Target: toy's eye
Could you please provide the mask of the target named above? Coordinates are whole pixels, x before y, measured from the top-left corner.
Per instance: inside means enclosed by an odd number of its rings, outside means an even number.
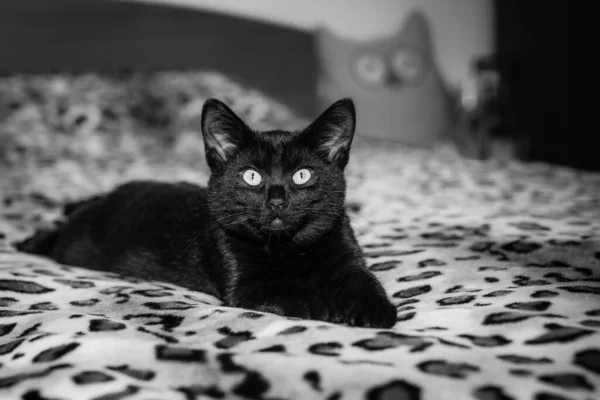
[[[242,175],[244,181],[249,185],[253,186],[257,186],[261,184],[262,180],[262,178],[260,174],[256,171],[252,169],[247,169],[249,170],[244,171],[243,176]]]
[[[356,76],[364,83],[375,86],[382,85],[384,82],[388,73],[386,64],[383,59],[376,55],[372,54],[364,54],[356,59],[354,67]]]
[[[422,56],[417,51],[407,48],[397,50],[392,59],[392,65],[396,74],[402,81],[409,82],[414,82],[422,78],[426,71],[426,66]]]
[[[310,180],[312,175],[310,171],[307,169],[300,169],[293,175],[292,179],[295,185],[302,185],[306,183]]]

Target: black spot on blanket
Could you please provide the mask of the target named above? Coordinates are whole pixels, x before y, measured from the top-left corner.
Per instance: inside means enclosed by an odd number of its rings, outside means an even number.
[[[132,292],[132,294],[139,295],[143,297],[155,298],[160,297],[165,297],[172,296],[174,295],[170,292],[160,289],[147,289],[145,290],[136,290]]]
[[[322,390],[321,385],[321,378],[318,372],[314,370],[310,370],[303,375],[303,379],[308,382],[311,387],[316,391],[320,391]]]
[[[311,345],[308,349],[310,353],[319,355],[328,356],[339,356],[338,350],[343,348],[343,344],[336,342],[327,342],[323,343],[319,343]]]
[[[376,263],[370,266],[369,269],[376,272],[383,271],[387,271],[395,268],[402,262],[398,261],[385,261],[387,262],[382,262]]]
[[[13,340],[0,346],[0,355],[5,355],[10,353],[20,346],[24,341],[26,339],[16,339],[18,340]]]
[[[274,345],[272,346],[258,350],[258,352],[270,352],[281,353],[286,352],[286,350],[285,346],[281,345]]]
[[[233,393],[243,397],[254,399],[262,398],[263,394],[269,390],[270,385],[267,379],[262,376],[259,372],[255,371],[247,371],[243,381],[239,384],[233,389]]]
[[[564,396],[553,393],[543,392],[539,392],[535,394],[534,399],[535,400],[572,400],[572,398],[564,397]]]
[[[589,294],[600,295],[600,286],[579,285],[581,286],[566,286],[558,287],[558,289],[560,289],[573,293],[578,293]]]
[[[486,316],[483,322],[483,325],[495,325],[500,324],[513,323],[525,320],[530,318],[531,316],[522,313],[512,312],[499,312],[497,313],[493,313]]]
[[[550,307],[552,303],[548,301],[532,301],[530,302],[516,302],[506,305],[506,308],[528,311],[545,311]]]
[[[423,285],[421,286],[417,286],[406,289],[401,290],[393,294],[394,299],[395,298],[409,298],[424,294],[430,292],[432,289],[431,285]]]
[[[46,287],[31,281],[22,280],[4,279],[0,279],[0,291],[23,293],[32,294],[39,294],[51,292],[56,289]]]
[[[76,342],[65,344],[48,349],[41,352],[32,359],[33,363],[45,362],[49,362],[54,361],[62,357],[78,348],[80,344]]]
[[[258,319],[263,317],[265,315],[255,312],[245,312],[241,314],[240,315],[241,318],[254,319]]]
[[[446,262],[441,260],[435,259],[428,259],[421,261],[418,263],[418,267],[421,268],[429,267],[446,266],[447,264]]]
[[[4,310],[0,310],[0,318],[7,318],[20,316],[24,316],[34,314],[38,314],[41,312],[39,311],[22,311]]]
[[[15,298],[9,297],[0,297],[0,307],[5,307],[10,306],[14,303],[16,303],[19,301]]]
[[[546,290],[540,290],[538,291],[537,291],[532,294],[531,295],[532,298],[546,298],[555,297],[559,295],[559,293],[554,291]]]
[[[206,351],[199,349],[181,347],[176,347],[165,345],[157,345],[155,348],[155,356],[158,361],[167,361],[189,363],[202,363],[206,362]]]
[[[278,333],[278,335],[288,335],[300,333],[305,331],[308,329],[304,326],[291,326]]]
[[[418,274],[401,277],[397,279],[397,282],[408,282],[422,280],[429,279],[443,274],[439,271],[425,271],[423,272]]]
[[[573,364],[577,365],[587,370],[595,373],[600,375],[600,348],[595,348],[593,349],[589,349],[583,350],[578,352],[574,355]]]
[[[417,254],[422,252],[426,250],[424,250],[418,249],[420,250],[404,250],[406,251],[398,250],[385,250],[373,251],[365,253],[365,256],[371,258],[375,258],[387,256],[403,256]]]
[[[10,324],[0,324],[0,336],[4,336],[7,335],[12,332],[15,327],[16,327],[16,323],[12,323]]]
[[[79,300],[70,302],[71,305],[78,307],[90,307],[100,302],[100,300],[98,299],[93,298],[91,299],[83,300]]]
[[[228,349],[234,347],[243,342],[254,339],[254,337],[250,331],[245,331],[233,332],[230,328],[226,327],[218,328],[218,332],[226,336],[225,338],[221,339],[215,343],[215,347],[223,349]]]
[[[419,336],[413,336],[392,332],[379,332],[372,338],[360,340],[352,344],[353,346],[362,348],[368,351],[379,351],[399,347],[409,347],[413,350],[427,344],[431,344],[431,341]]]
[[[421,391],[420,387],[404,380],[393,380],[383,385],[374,387],[369,390],[366,395],[367,400],[392,400],[396,399],[409,400],[421,400]]]
[[[132,385],[128,385],[124,390],[117,392],[109,393],[95,398],[92,400],[120,400],[135,394],[139,392],[140,388],[136,386]]]
[[[91,319],[89,327],[90,331],[94,332],[111,331],[117,331],[126,329],[126,325],[122,323],[113,321],[106,319]]]
[[[485,336],[478,336],[466,334],[459,335],[459,336],[467,339],[477,346],[482,347],[495,347],[504,346],[512,342],[508,339],[503,336],[499,335]]]
[[[78,385],[83,385],[96,383],[107,382],[115,379],[111,376],[99,371],[83,371],[73,376],[73,381]]]
[[[539,380],[546,383],[566,389],[579,389],[591,391],[595,387],[589,382],[585,376],[579,374],[571,373],[560,373],[558,374],[547,374],[539,376]]]
[[[484,295],[481,297],[499,297],[507,295],[513,292],[512,290],[497,290]]]
[[[241,365],[236,363],[233,359],[233,353],[222,353],[217,355],[216,359],[221,365],[221,370],[225,373],[233,373],[242,372],[246,369]]]
[[[185,386],[176,388],[177,391],[179,391],[185,395],[186,400],[192,400],[208,398],[219,399],[225,398],[225,394],[218,386],[214,385],[209,386],[195,385],[190,386]]]
[[[507,394],[502,387],[494,385],[486,385],[488,386],[483,386],[476,389],[473,393],[474,397],[479,400],[515,400],[515,398]]]
[[[454,363],[441,360],[433,360],[419,363],[417,367],[422,371],[429,374],[445,376],[450,378],[465,379],[469,374],[477,372],[480,370],[477,366],[465,363]]]
[[[530,253],[539,249],[543,246],[538,243],[518,240],[514,242],[508,243],[501,246],[502,249],[506,251],[522,254]]]
[[[153,314],[145,313],[143,314],[128,314],[123,317],[124,320],[139,319],[149,319],[144,325],[161,325],[163,330],[170,332],[181,325],[185,318],[184,316],[169,314]]]
[[[194,305],[179,301],[171,301],[169,302],[149,302],[142,304],[146,307],[150,308],[154,310],[186,310],[191,309],[197,307]]]
[[[21,373],[6,377],[0,378],[0,388],[6,388],[11,387],[26,380],[30,379],[41,378],[46,376],[56,370],[64,369],[68,369],[72,368],[72,364],[57,364],[35,372]]]
[[[520,286],[524,287],[531,286],[540,286],[549,285],[551,281],[540,279],[533,279],[527,276],[521,275],[517,275],[513,281],[512,282],[517,285]]]
[[[517,364],[549,364],[553,362],[550,358],[544,357],[535,358],[521,355],[511,354],[506,354],[496,356],[501,360]]]
[[[57,310],[60,308],[51,302],[43,302],[41,303],[37,303],[30,306],[29,309],[32,310],[50,311]]]
[[[560,324],[550,323],[543,326],[547,329],[547,332],[532,339],[525,341],[526,344],[537,344],[560,343],[570,342],[585,336],[595,333],[595,331],[591,330],[559,325]]]
[[[107,366],[107,369],[121,373],[135,379],[146,381],[152,380],[155,376],[155,372],[151,370],[147,369],[138,369],[132,368],[127,365],[122,365],[118,366]]]
[[[49,398],[42,395],[39,390],[30,390],[26,392],[22,395],[22,400],[59,400],[61,399],[53,398]]]
[[[55,282],[63,284],[76,289],[82,289],[95,287],[94,283],[90,281],[75,280],[65,279],[54,279]]]
[[[477,297],[473,295],[459,295],[461,296],[456,296],[444,298],[437,300],[437,303],[442,306],[446,306],[457,305],[466,304],[471,302]]]

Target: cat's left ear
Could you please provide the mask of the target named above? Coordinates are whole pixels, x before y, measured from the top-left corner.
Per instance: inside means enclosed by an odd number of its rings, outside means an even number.
[[[206,159],[208,164],[211,169],[217,167],[225,162],[238,150],[242,143],[245,135],[250,132],[250,128],[224,103],[216,99],[209,99],[204,103],[201,120],[201,126],[205,147]]]
[[[329,162],[336,164],[340,169],[344,169],[348,162],[350,149],[354,135],[356,123],[356,115],[354,103],[351,99],[346,98],[337,101],[333,104],[325,111],[305,130],[305,134],[309,136],[312,147],[316,150]]]

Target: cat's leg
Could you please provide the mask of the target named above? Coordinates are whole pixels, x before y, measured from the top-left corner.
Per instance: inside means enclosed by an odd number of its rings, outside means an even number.
[[[103,204],[104,196],[97,196],[82,202],[77,208],[73,209],[60,229],[49,257],[60,263],[70,265],[88,267],[97,267],[102,253],[94,238],[93,232],[98,231],[103,221],[98,216]]]
[[[396,323],[397,315],[395,306],[390,302],[385,291],[380,283],[373,274],[361,265],[346,264],[333,269],[329,276],[323,276],[323,290],[322,297],[329,297],[331,302],[335,303],[339,314],[335,319],[340,319],[349,325],[378,328],[390,328]]]

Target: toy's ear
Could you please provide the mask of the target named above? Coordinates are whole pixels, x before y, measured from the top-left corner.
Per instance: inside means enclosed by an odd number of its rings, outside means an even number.
[[[338,166],[340,169],[344,169],[348,162],[350,149],[354,135],[356,123],[355,107],[353,102],[350,98],[345,98],[337,101],[321,114],[304,132],[313,148],[327,161]]]
[[[201,120],[201,126],[205,148],[207,163],[211,169],[227,161],[240,147],[246,134],[251,130],[226,104],[216,99],[209,99],[204,103]]]
[[[408,15],[398,36],[402,38],[402,43],[407,43],[423,52],[427,54],[431,54],[433,50],[433,41],[431,35],[431,29],[426,15],[420,11],[415,11]]]

